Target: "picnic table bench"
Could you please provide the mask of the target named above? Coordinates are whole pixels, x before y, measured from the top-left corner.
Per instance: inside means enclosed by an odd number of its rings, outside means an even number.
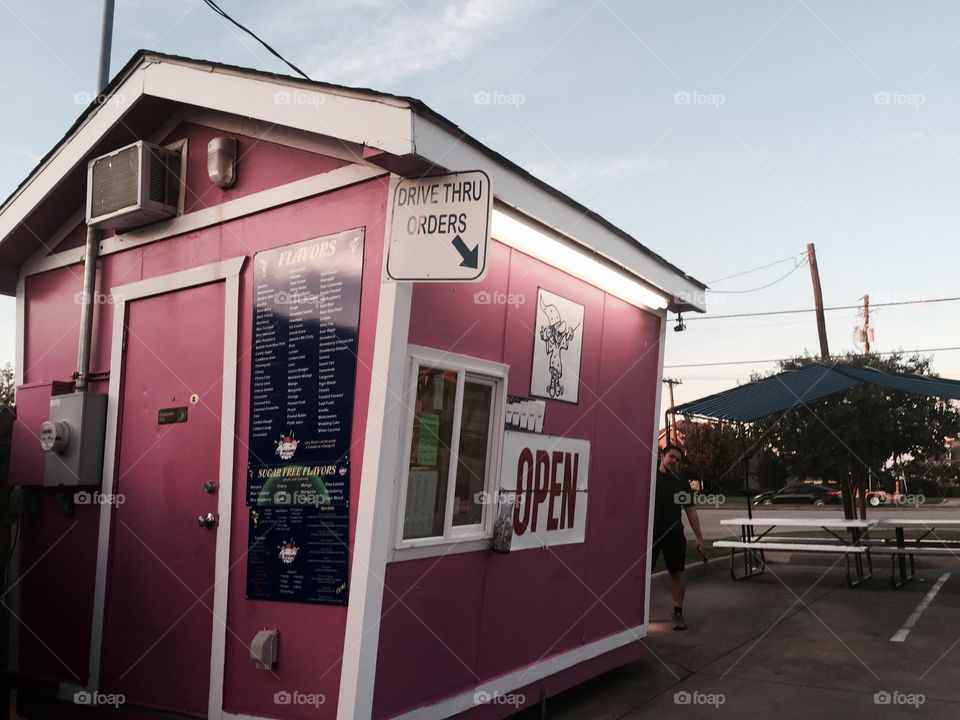
[[[869,546],[863,543],[863,533],[877,524],[876,520],[853,520],[821,516],[817,517],[745,517],[721,520],[720,525],[738,525],[741,529],[741,540],[718,540],[713,543],[714,547],[731,549],[730,574],[733,580],[740,580],[763,573],[766,566],[765,551],[772,551],[836,554],[842,554],[846,561],[848,586],[856,586],[872,576],[872,563],[869,552]],[[767,535],[776,527],[818,527],[827,531],[833,538],[768,538]],[[736,571],[738,550],[741,554],[744,571],[739,576]],[[844,538],[835,530],[850,530],[850,538]],[[753,531],[758,528],[767,528],[758,534]]]
[[[895,537],[892,543],[887,539],[870,538],[865,541],[871,553],[882,554],[889,554],[891,559],[891,581],[894,588],[898,588],[915,578],[915,555],[951,555],[960,558],[960,541],[939,539],[929,540],[925,539],[934,532],[936,528],[951,529],[960,529],[960,519],[950,518],[908,518],[886,517],[877,521],[876,529],[893,528],[895,532]],[[917,538],[905,539],[905,529],[921,529],[927,531]]]
[[[951,555],[960,558],[960,540],[927,539],[937,528],[960,529],[960,518],[906,518],[888,517],[875,520],[855,520],[821,517],[746,517],[721,520],[721,525],[738,525],[741,529],[741,540],[717,540],[712,546],[731,549],[730,575],[736,581],[761,574],[766,568],[765,551],[843,554],[847,565],[847,582],[852,587],[873,576],[872,556],[876,554],[890,555],[891,561],[891,581],[894,588],[900,588],[915,577],[915,555]],[[767,536],[776,527],[820,527],[833,537],[817,538]],[[889,528],[894,529],[894,539],[872,537],[869,532]],[[906,539],[905,529],[920,529],[927,530],[918,538]],[[739,550],[745,570],[739,576],[736,571],[736,558]],[[850,530],[850,537],[846,538],[834,531]],[[756,534],[755,528],[767,528]]]

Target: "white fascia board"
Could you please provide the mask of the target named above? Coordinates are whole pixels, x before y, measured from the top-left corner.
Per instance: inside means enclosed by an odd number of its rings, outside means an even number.
[[[125,114],[142,93],[142,74],[134,71],[126,81],[110,95],[114,98],[122,98],[123,102],[105,102],[90,114],[85,121],[74,133],[72,137],[62,143],[58,149],[20,190],[0,212],[0,241],[7,237],[35,207],[39,205],[70,171],[90,153],[92,149],[109,130],[121,121]]]
[[[144,69],[143,94],[245,117],[253,117],[266,122],[340,139],[399,155],[406,155],[412,152],[412,110],[407,106],[400,106],[372,99],[366,100],[307,87],[301,84],[244,75],[210,67],[198,67],[154,58]]]
[[[484,170],[490,177],[496,198],[508,206],[568,237],[575,242],[619,265],[643,281],[662,291],[676,302],[689,304],[701,312],[706,312],[705,292],[701,286],[664,266],[635,245],[586,215],[581,211],[557,198],[513,169],[500,163],[427,118],[414,114],[414,142],[417,155],[451,171]]]

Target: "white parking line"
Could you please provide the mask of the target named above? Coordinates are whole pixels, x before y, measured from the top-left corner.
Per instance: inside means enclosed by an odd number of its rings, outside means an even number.
[[[927,594],[907,620],[901,629],[898,630],[890,640],[892,642],[904,642],[912,628],[919,618],[923,611],[927,608],[948,578],[950,577],[951,573],[944,573]]]

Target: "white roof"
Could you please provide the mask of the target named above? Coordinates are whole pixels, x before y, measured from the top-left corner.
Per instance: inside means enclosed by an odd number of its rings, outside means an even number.
[[[90,106],[60,142],[0,208],[0,265],[17,267],[23,259],[29,239],[25,233],[15,232],[70,174],[86,164],[105,135],[131,115],[140,103],[150,99],[196,106],[335,139],[367,161],[404,176],[418,176],[429,173],[482,170],[490,176],[496,200],[561,235],[670,298],[670,309],[705,311],[704,286],[612,224],[477,141],[416,99],[316,82],[211,62],[139,51],[104,91],[104,100]],[[11,277],[0,278],[0,292],[12,292]]]

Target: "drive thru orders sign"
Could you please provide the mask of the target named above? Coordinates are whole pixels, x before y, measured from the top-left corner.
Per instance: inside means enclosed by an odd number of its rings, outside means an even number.
[[[474,281],[482,279],[486,272],[486,257],[489,234],[492,203],[490,178],[483,171],[471,171],[417,179],[403,179],[396,184],[392,200],[392,216],[387,263],[387,276],[394,280],[417,281]]]

